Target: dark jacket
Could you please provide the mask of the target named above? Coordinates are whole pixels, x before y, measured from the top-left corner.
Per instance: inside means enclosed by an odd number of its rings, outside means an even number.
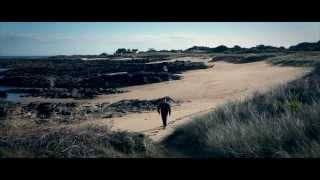
[[[170,104],[166,103],[167,102],[163,102],[159,104],[157,110],[159,114],[161,112],[162,115],[167,115],[169,113],[170,116],[171,114],[171,109]]]

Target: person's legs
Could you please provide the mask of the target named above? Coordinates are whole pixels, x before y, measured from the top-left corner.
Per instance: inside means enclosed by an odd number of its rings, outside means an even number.
[[[163,114],[165,113],[161,114],[163,123],[163,127],[165,128],[167,124],[167,114]]]

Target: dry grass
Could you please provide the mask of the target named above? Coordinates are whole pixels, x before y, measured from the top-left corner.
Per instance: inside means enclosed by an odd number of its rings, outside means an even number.
[[[21,130],[13,127],[6,126],[1,128],[0,146],[1,144],[0,155],[2,157],[47,158],[113,158],[150,157],[162,157],[163,153],[158,145],[155,145],[149,138],[142,134],[125,132],[113,132],[107,127],[98,127],[90,126],[78,129],[64,128],[55,129],[49,128],[41,128]]]

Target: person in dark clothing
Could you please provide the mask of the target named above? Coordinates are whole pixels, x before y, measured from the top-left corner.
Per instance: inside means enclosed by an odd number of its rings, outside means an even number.
[[[168,114],[171,115],[171,108],[169,103],[168,103],[166,98],[163,99],[163,100],[158,106],[157,110],[160,115],[161,113],[162,122],[163,120],[163,126],[165,130],[167,123],[167,118]]]

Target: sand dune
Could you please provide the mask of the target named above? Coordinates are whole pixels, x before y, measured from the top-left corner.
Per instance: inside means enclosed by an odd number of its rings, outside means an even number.
[[[99,119],[90,122],[96,124],[108,124],[112,123],[114,129],[126,130],[145,133],[155,140],[159,140],[172,131],[177,126],[183,123],[190,121],[192,117],[202,114],[211,110],[218,105],[225,103],[231,100],[241,100],[251,95],[256,91],[263,92],[281,84],[283,84],[300,77],[311,70],[305,68],[283,67],[273,66],[264,62],[257,62],[245,64],[233,64],[221,62],[217,62],[214,67],[204,70],[196,70],[187,72],[183,74],[184,78],[182,80],[158,83],[146,85],[129,87],[127,93],[102,96],[92,101],[92,103],[103,102],[115,102],[124,99],[153,99],[165,96],[169,96],[173,99],[183,101],[182,105],[173,107],[172,115],[169,119],[169,125],[166,130],[161,129],[162,123],[160,117],[156,112],[132,113],[123,117],[108,119]],[[200,61],[206,61],[202,59]]]

